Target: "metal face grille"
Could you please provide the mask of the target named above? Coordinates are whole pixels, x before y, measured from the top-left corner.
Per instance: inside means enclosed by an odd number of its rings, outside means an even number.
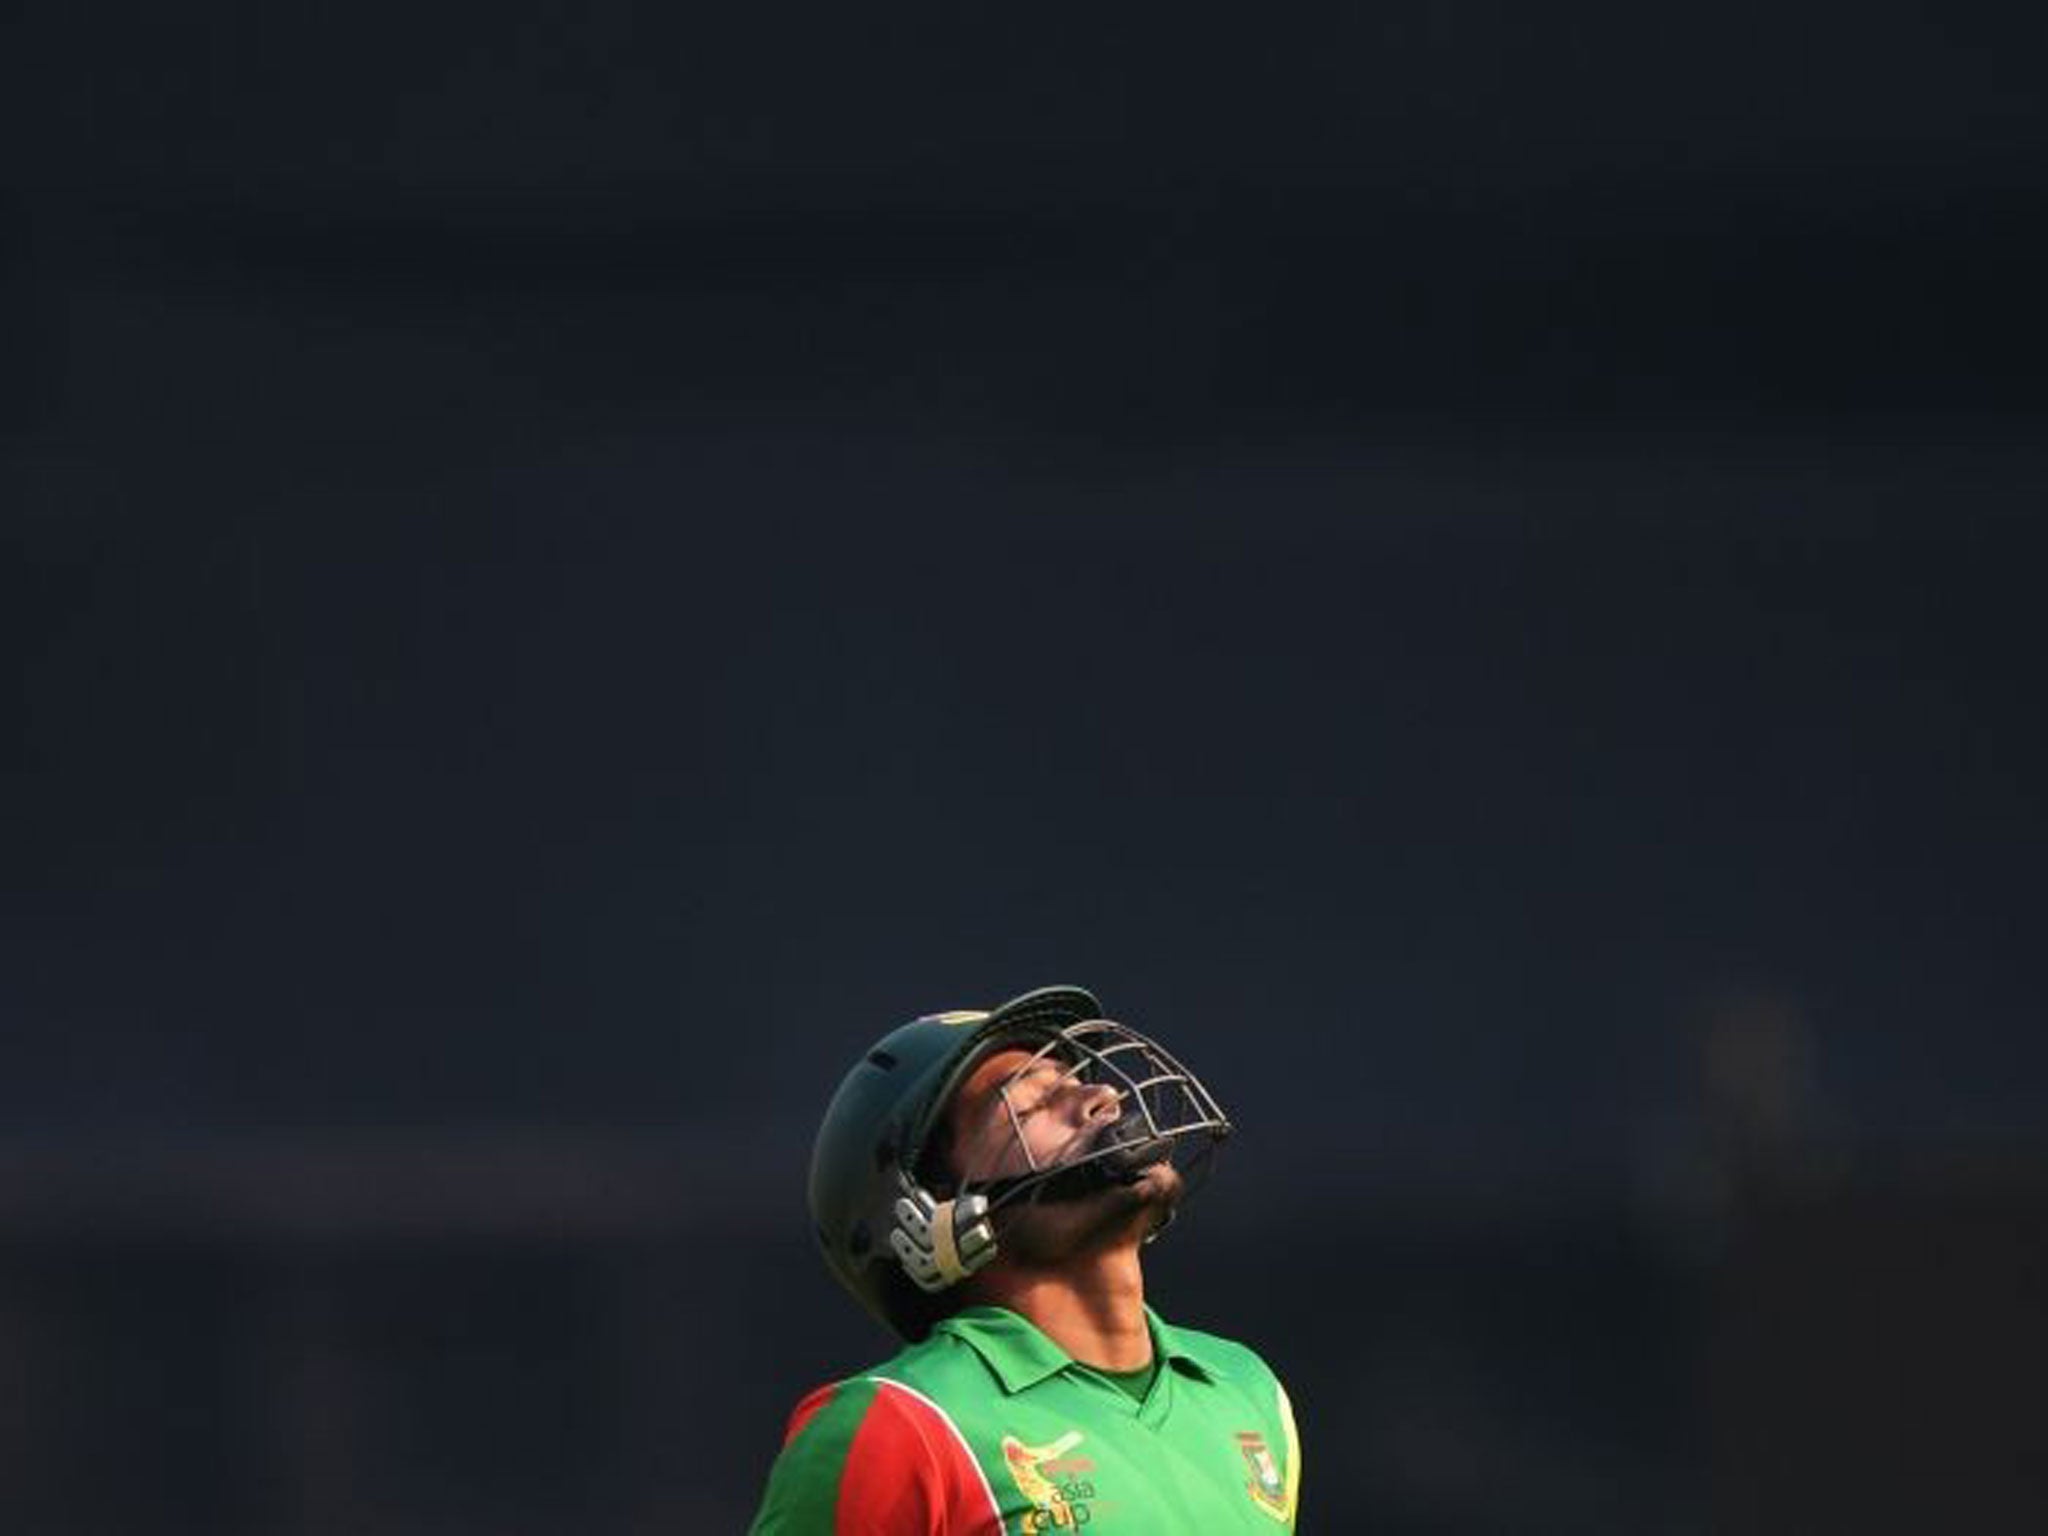
[[[1169,1157],[1186,1172],[1232,1130],[1229,1120],[1205,1086],[1162,1046],[1131,1028],[1111,1020],[1095,1019],[1069,1024],[1050,1034],[1001,1086],[1001,1099],[1031,1173],[1003,1188],[995,1203],[1002,1204],[1053,1175],[1101,1163],[1105,1174],[1131,1173]],[[1116,1118],[1103,1117],[1093,1130],[1042,1158],[1023,1124],[1032,1107],[1019,1105],[1015,1089],[1034,1074],[1042,1079],[1047,1061],[1059,1065],[1059,1077],[1039,1092],[1071,1082],[1110,1090],[1116,1096]]]

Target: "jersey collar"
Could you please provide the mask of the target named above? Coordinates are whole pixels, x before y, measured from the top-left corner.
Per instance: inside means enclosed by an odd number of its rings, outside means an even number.
[[[1026,1318],[1007,1309],[983,1305],[966,1308],[935,1325],[933,1332],[950,1334],[972,1347],[1000,1382],[1006,1394],[1014,1395],[1077,1365],[1070,1356]],[[1207,1380],[1219,1374],[1194,1341],[1170,1327],[1147,1306],[1146,1313],[1157,1359]]]

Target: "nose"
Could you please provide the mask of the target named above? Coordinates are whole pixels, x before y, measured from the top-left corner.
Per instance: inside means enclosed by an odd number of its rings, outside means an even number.
[[[1121,1097],[1116,1089],[1106,1084],[1084,1084],[1080,1091],[1082,1122],[1089,1124],[1115,1120],[1121,1116]]]

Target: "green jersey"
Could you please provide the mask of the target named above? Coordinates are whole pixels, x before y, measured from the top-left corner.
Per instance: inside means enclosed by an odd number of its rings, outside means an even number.
[[[1025,1318],[1000,1308],[977,1305],[938,1323],[927,1338],[868,1373],[818,1389],[797,1406],[752,1529],[753,1536],[1022,1536],[1083,1529],[1130,1536],[1227,1536],[1231,1531],[1273,1536],[1294,1529],[1301,1456],[1285,1390],[1258,1356],[1242,1345],[1167,1324],[1147,1310],[1157,1370],[1143,1396],[1073,1360]]]

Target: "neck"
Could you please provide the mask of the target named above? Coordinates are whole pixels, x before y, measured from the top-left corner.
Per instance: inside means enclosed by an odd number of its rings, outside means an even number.
[[[976,1278],[976,1299],[1012,1310],[1028,1319],[1077,1362],[1107,1371],[1135,1371],[1147,1366],[1154,1356],[1144,1308],[1143,1274],[1136,1243],[1114,1247],[1052,1269],[1027,1268],[998,1262]]]

